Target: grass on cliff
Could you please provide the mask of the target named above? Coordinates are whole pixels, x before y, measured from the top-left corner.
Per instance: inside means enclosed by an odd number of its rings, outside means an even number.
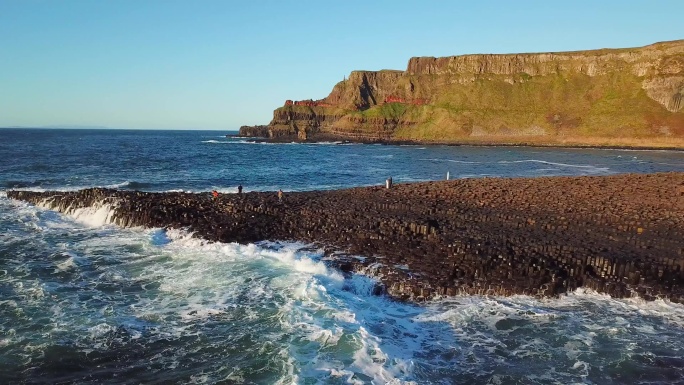
[[[400,140],[451,141],[495,141],[501,138],[520,138],[523,142],[537,137],[540,141],[559,142],[579,138],[597,138],[602,141],[651,138],[684,137],[684,110],[673,114],[647,96],[641,85],[642,78],[627,72],[618,72],[609,74],[590,76],[578,73],[566,73],[541,76],[534,76],[524,73],[514,75],[470,74],[448,76],[428,75],[402,76],[384,87],[377,98],[389,95],[406,98],[417,98],[429,100],[429,104],[419,106],[401,103],[388,103],[377,105],[363,111],[352,110],[353,107],[327,107],[285,106],[275,111],[304,115],[332,115],[346,118],[331,121],[327,129],[353,133],[362,133],[372,136],[374,132]]]
[[[654,128],[660,125],[670,125],[674,135],[684,135],[684,113],[673,114],[647,96],[641,85],[641,79],[629,73],[617,73],[609,75],[591,76],[579,74],[531,77],[525,74],[514,76],[487,75],[459,84],[435,84],[433,79],[416,77],[410,81],[426,89],[416,92],[434,95],[430,105],[422,106],[412,113],[418,124],[411,127],[400,127],[395,134],[396,139],[433,140],[455,140],[477,136],[534,136],[540,132],[547,136],[576,137],[591,136],[612,138],[629,137],[651,137],[655,135]]]
[[[356,112],[355,114],[361,117],[366,118],[385,118],[391,120],[397,120],[401,119],[406,112],[409,106],[405,104],[401,103],[385,103],[371,108],[366,110]]]
[[[564,68],[585,65],[581,61],[565,63],[558,74],[535,76],[525,73],[506,75],[464,73],[445,75],[408,75],[400,71],[354,71],[348,78],[335,86],[328,99],[338,107],[320,107],[288,106],[278,109],[284,126],[291,125],[289,117],[302,121],[325,114],[319,128],[330,133],[376,135],[402,140],[495,142],[503,138],[518,138],[522,141],[535,140],[557,143],[580,138],[595,138],[602,143],[653,138],[667,142],[671,138],[684,138],[684,111],[672,113],[650,98],[642,88],[643,77],[639,77],[620,64],[609,74],[590,76]],[[357,111],[355,106],[381,101],[388,96],[410,99],[426,99],[430,104],[420,106],[400,103],[379,104],[363,111]],[[641,48],[570,52],[574,55],[585,54],[591,56],[641,51]],[[682,41],[654,44],[649,49],[659,52]],[[674,50],[671,57],[662,56],[661,63],[681,60],[681,52]],[[372,98],[367,97],[368,92],[374,93]],[[286,115],[281,112],[290,112],[295,115]]]

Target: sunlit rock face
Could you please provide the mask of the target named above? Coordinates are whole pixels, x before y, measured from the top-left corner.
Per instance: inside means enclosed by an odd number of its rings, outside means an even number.
[[[268,129],[270,139],[303,140],[344,139],[362,141],[400,141],[502,143],[524,142],[543,144],[616,144],[637,140],[643,144],[665,142],[675,145],[684,141],[684,41],[680,40],[634,48],[548,53],[506,54],[480,54],[445,57],[416,57],[409,60],[406,70],[355,71],[336,85],[325,99],[287,102],[275,111]]]

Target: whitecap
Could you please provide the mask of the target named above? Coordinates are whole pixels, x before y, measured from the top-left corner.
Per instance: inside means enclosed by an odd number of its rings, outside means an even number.
[[[421,159],[419,160],[425,161],[446,162],[456,163],[463,164],[483,164],[484,162],[469,161],[459,160],[450,159],[434,158],[427,158],[425,159]]]
[[[57,272],[62,272],[76,268],[76,264],[74,259],[73,257],[69,257],[61,262],[55,264],[56,269],[54,270]]]
[[[528,163],[535,163],[544,164],[562,167],[575,168],[585,169],[591,172],[598,173],[605,173],[611,170],[609,167],[600,167],[592,165],[573,164],[554,162],[547,161],[534,159],[525,159],[527,160],[504,161],[499,161],[496,163],[501,164]]]

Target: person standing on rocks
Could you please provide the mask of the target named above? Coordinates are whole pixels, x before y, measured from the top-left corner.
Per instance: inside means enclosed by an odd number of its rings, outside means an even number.
[[[279,203],[282,203],[284,193],[283,193],[282,189],[279,189],[277,194],[278,196]]]
[[[243,187],[244,186],[240,185],[238,187],[238,194],[242,194]]]

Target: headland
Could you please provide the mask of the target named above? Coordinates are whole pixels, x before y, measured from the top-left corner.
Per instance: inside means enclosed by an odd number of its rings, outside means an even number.
[[[286,192],[281,203],[275,192],[250,192],[242,194],[222,194],[216,199],[205,193],[155,193],[97,188],[71,192],[8,191],[7,196],[66,213],[82,208],[111,205],[111,223],[120,225],[188,229],[196,236],[211,241],[248,243],[264,240],[287,240],[309,242],[326,249],[326,260],[332,266],[346,272],[359,272],[377,277],[381,283],[376,290],[402,300],[421,300],[458,294],[554,296],[583,286],[615,297],[640,296],[645,299],[666,298],[684,304],[684,173],[657,173],[593,177],[489,178],[401,184],[328,191]]]
[[[240,136],[266,138],[273,141],[317,141],[398,142],[411,141],[426,144],[470,144],[587,147],[684,148],[684,39],[634,48],[606,49],[566,52],[508,54],[479,54],[444,57],[415,57],[410,59],[405,70],[355,71],[334,86],[329,95],[322,99],[288,100],[273,112],[273,120],[266,126],[245,126],[240,129]]]

